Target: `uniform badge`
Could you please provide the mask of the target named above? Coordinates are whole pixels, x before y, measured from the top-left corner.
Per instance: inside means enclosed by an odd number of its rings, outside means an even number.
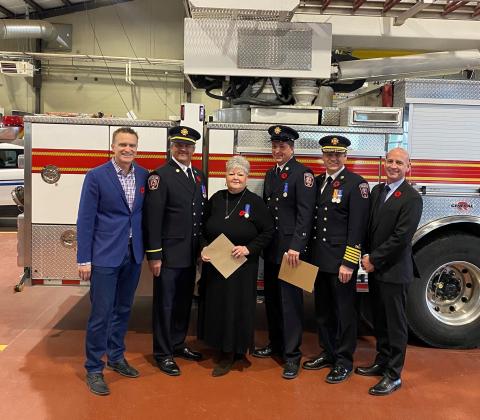
[[[148,179],[148,184],[149,190],[157,190],[159,185],[160,179],[161,178],[157,175],[151,175]]]
[[[367,183],[363,183],[359,184],[359,187],[362,198],[367,199],[369,196],[369,184]]]
[[[276,128],[275,126],[274,133],[277,135],[281,133],[281,128],[277,126]]]
[[[304,173],[304,185],[309,188],[313,187],[314,183],[314,178],[312,174],[310,173]]]
[[[184,136],[187,136],[188,134],[188,129],[184,128],[179,132]]]

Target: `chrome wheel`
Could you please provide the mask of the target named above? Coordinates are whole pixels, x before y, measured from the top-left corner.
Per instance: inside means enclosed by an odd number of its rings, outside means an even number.
[[[480,316],[480,268],[473,264],[465,261],[454,261],[445,264],[437,268],[431,275],[427,284],[426,293],[427,306],[434,317],[443,323],[450,325],[463,325],[471,323]]]

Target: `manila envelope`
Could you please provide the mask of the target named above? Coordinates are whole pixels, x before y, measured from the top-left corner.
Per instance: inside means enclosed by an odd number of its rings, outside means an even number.
[[[224,234],[220,234],[215,240],[202,250],[202,253],[208,255],[211,259],[210,263],[226,278],[227,278],[243,264],[247,261],[247,258],[243,256],[239,258],[236,258],[231,255],[232,249],[234,245]]]
[[[298,287],[308,292],[312,293],[314,288],[315,281],[319,268],[316,266],[300,260],[298,266],[294,268],[289,265],[287,261],[287,256],[286,252],[283,256],[278,278]]]

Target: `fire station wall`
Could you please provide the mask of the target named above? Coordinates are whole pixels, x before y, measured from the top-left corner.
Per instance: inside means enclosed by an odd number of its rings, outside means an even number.
[[[135,85],[128,85],[125,80],[125,67],[121,64],[109,64],[110,74],[104,63],[87,63],[67,61],[61,63],[57,62],[44,63],[41,102],[43,111],[63,111],[92,113],[101,111],[108,115],[125,116],[128,110],[133,110],[139,119],[165,120],[172,115],[179,116],[179,105],[185,101],[183,75],[161,72],[153,66],[144,66],[133,72],[132,79]],[[137,0],[130,2],[51,18],[50,22],[73,24],[73,46],[71,54],[85,54],[176,59],[183,59],[183,21],[184,13],[183,2],[176,0]],[[0,104],[8,113],[15,109],[33,112],[35,102],[31,79],[0,76]],[[0,49],[12,51],[34,51],[35,42],[26,40],[0,41]],[[192,100],[203,102],[203,93],[194,92]],[[207,110],[209,115],[218,105],[218,101],[207,101],[207,106],[212,105],[212,111]]]

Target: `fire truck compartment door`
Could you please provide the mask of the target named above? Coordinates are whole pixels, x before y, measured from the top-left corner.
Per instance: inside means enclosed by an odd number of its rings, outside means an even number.
[[[108,126],[59,124],[32,124],[32,223],[47,224],[76,224],[79,199],[84,178],[87,171],[92,168],[108,161],[110,157],[110,135]],[[47,165],[53,165],[60,171],[60,177],[55,183],[47,183],[42,177],[41,171]]]

